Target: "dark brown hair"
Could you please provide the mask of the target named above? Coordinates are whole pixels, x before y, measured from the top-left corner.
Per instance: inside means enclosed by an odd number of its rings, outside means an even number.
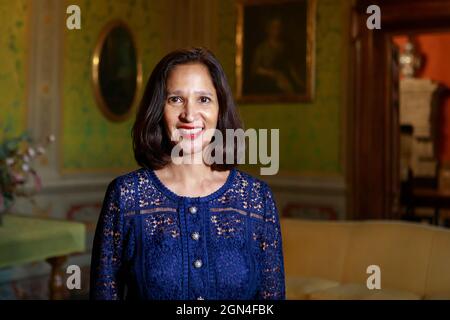
[[[152,169],[159,169],[170,163],[170,156],[173,145],[165,130],[163,114],[167,96],[166,82],[171,71],[177,65],[193,63],[200,63],[207,67],[217,94],[219,109],[217,128],[222,133],[224,140],[223,157],[225,161],[226,147],[225,130],[243,128],[237,112],[235,103],[224,70],[214,55],[208,50],[204,48],[191,48],[189,49],[181,49],[171,52],[161,59],[152,72],[146,86],[136,117],[132,130],[133,147],[135,159],[140,166]],[[236,150],[234,150],[234,164],[218,164],[214,163],[210,166],[214,170],[224,171],[236,166],[237,160]]]

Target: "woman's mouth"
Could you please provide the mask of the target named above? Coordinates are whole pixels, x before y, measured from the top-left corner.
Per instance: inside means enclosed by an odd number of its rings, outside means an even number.
[[[197,138],[203,133],[204,129],[203,127],[181,127],[177,128],[180,135],[181,137],[182,135],[183,139],[188,139],[193,140]]]

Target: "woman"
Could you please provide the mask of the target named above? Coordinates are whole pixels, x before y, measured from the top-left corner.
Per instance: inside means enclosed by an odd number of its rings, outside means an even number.
[[[107,189],[94,240],[91,269],[91,299],[164,299],[168,300],[209,299],[285,299],[284,268],[279,220],[272,193],[267,184],[236,169],[236,162],[229,164],[179,161],[171,154],[175,145],[182,151],[177,156],[183,158],[204,153],[213,137],[209,131],[242,128],[225,74],[220,64],[210,52],[201,48],[171,52],[157,64],[148,81],[133,129],[133,142],[135,159],[142,168],[113,180]]]

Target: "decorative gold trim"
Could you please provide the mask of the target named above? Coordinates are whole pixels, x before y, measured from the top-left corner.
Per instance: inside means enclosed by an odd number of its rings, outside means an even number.
[[[21,55],[24,60],[24,72],[23,74],[25,78],[24,81],[24,107],[21,114],[22,122],[23,127],[28,131],[30,127],[29,119],[30,105],[29,100],[30,98],[31,84],[29,80],[30,78],[30,58],[29,56],[31,52],[31,39],[32,35],[31,30],[31,25],[33,22],[31,15],[33,11],[33,1],[27,0],[26,3],[26,9],[24,21],[24,34],[26,41],[25,40],[24,50],[25,52]]]
[[[242,99],[242,90],[243,78],[242,71],[243,49],[243,32],[244,10],[244,3],[240,2],[237,7],[237,15],[236,38],[236,56],[235,60],[236,74],[236,84],[237,86],[236,91],[236,95],[237,99]]]
[[[238,0],[237,5],[236,46],[235,70],[236,74],[236,98],[239,102],[248,103],[256,102],[261,103],[292,102],[310,102],[314,99],[315,85],[315,41],[316,19],[316,0]],[[298,2],[301,1],[307,1],[307,22],[306,39],[307,43],[306,50],[306,90],[305,94],[258,95],[242,95],[243,75],[243,49],[244,35],[243,31],[244,19],[244,7],[251,5],[277,4],[293,2]]]
[[[250,217],[258,218],[259,219],[263,220],[263,217],[260,215],[254,213],[250,213]]]
[[[233,211],[245,216],[249,215],[250,217],[259,218],[259,219],[263,219],[264,218],[260,215],[254,213],[250,213],[248,214],[246,211],[230,207],[225,207],[227,208],[210,208],[211,212],[216,212],[214,213],[228,211]]]
[[[58,88],[59,93],[58,100],[60,107],[58,116],[59,120],[56,126],[58,140],[57,138],[56,142],[57,146],[56,155],[57,170],[60,175],[64,175],[64,171],[65,169],[63,165],[64,163],[64,143],[63,145],[64,137],[64,119],[65,101],[64,97],[65,71],[65,58],[61,58],[66,56],[67,43],[66,27],[61,32],[58,47],[59,54],[61,57],[58,62],[59,62],[59,76],[60,84]],[[66,8],[70,0],[65,0],[64,5]],[[63,21],[62,17],[60,21]]]
[[[135,109],[142,83],[142,60],[136,42],[136,37],[126,22],[120,19],[115,19],[106,24],[101,31],[98,39],[91,59],[92,71],[92,84],[96,102],[103,115],[108,119],[114,122],[119,122],[127,120]],[[122,115],[118,115],[111,112],[107,106],[100,91],[98,76],[98,68],[100,60],[100,56],[103,45],[106,38],[112,29],[119,26],[124,27],[130,34],[132,38],[132,42],[136,53],[137,69],[136,89],[134,95],[133,101],[128,111]]]
[[[140,210],[130,211],[125,214],[125,216],[130,216],[140,214],[149,214],[161,212],[176,212],[178,211],[174,208],[166,207],[162,207],[160,208],[156,208],[146,209]]]

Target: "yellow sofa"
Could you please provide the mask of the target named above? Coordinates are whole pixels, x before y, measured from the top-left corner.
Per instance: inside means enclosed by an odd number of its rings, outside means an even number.
[[[286,291],[287,299],[399,299],[450,299],[450,231],[447,229],[414,223],[395,221],[312,221],[282,218],[281,222],[286,278]],[[366,268],[372,264],[380,267],[381,289],[368,289],[366,284],[369,275]]]

